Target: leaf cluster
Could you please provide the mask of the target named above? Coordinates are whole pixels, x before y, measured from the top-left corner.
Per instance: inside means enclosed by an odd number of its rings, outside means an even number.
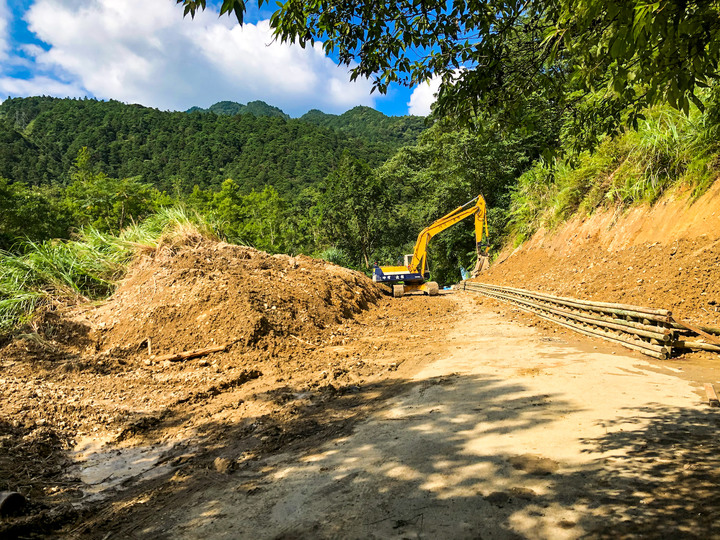
[[[603,122],[594,132],[616,134],[622,124],[636,127],[646,107],[665,103],[688,114],[691,102],[700,109],[704,106],[699,91],[717,81],[720,61],[720,4],[715,1],[693,0],[578,0],[402,0],[394,3],[374,0],[288,0],[279,4],[270,21],[277,39],[303,46],[320,42],[326,53],[334,55],[339,63],[350,66],[351,78],[372,78],[374,91],[386,92],[392,82],[411,86],[438,76],[442,81],[435,111],[441,116],[452,116],[466,122],[485,108],[508,110],[512,116],[517,102],[538,91],[570,112],[566,119],[576,133],[573,144],[577,150],[592,147],[599,139],[591,129],[598,116]],[[244,0],[224,0],[222,13],[245,10]],[[187,0],[192,12],[206,4]],[[583,102],[586,94],[596,95],[590,103]]]

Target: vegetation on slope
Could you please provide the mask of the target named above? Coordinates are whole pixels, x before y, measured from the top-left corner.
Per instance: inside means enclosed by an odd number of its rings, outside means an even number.
[[[690,182],[700,193],[718,174],[716,135],[719,115],[715,99],[708,95],[704,112],[693,108],[688,116],[666,106],[647,111],[637,127],[604,138],[593,152],[573,153],[576,139],[563,108],[539,94],[525,100],[520,122],[504,122],[505,116],[493,110],[477,116],[466,128],[438,118],[414,143],[400,148],[387,160],[372,160],[347,147],[330,159],[303,145],[307,133],[329,133],[339,141],[354,141],[318,125],[287,132],[290,122],[280,118],[256,118],[251,115],[180,114],[189,123],[204,130],[184,132],[173,139],[177,151],[174,158],[189,176],[185,181],[173,176],[168,189],[151,174],[128,176],[114,173],[156,160],[161,149],[135,144],[152,132],[146,127],[166,113],[112,103],[109,116],[79,120],[84,140],[100,144],[102,153],[81,145],[67,167],[64,158],[52,162],[50,138],[41,145],[30,139],[37,129],[62,141],[65,135],[49,129],[56,105],[76,119],[99,104],[95,101],[27,99],[27,108],[3,109],[36,113],[7,155],[6,163],[16,162],[21,176],[33,167],[49,176],[53,168],[25,158],[39,153],[64,171],[58,178],[38,185],[0,178],[0,248],[7,252],[1,264],[11,267],[24,257],[46,258],[45,251],[71,252],[79,257],[96,257],[94,250],[80,248],[90,229],[101,238],[123,237],[128,225],[144,224],[176,205],[210,219],[223,239],[274,253],[303,253],[369,272],[372,262],[393,263],[412,250],[418,232],[437,218],[481,193],[486,197],[493,247],[499,248],[508,235],[517,242],[529,237],[539,226],[554,226],[579,211],[589,213],[599,206],[654,201],[671,186]],[[225,120],[245,123],[244,117],[278,129],[248,131],[259,160],[253,179],[233,172],[231,165],[216,174],[210,185],[192,177],[193,170],[213,167],[188,149],[214,126],[216,135]],[[458,281],[461,268],[474,265],[473,220],[467,220],[435,237],[430,246],[431,277],[443,284]],[[308,168],[328,167],[325,173],[313,172],[313,179],[288,187],[281,173],[286,162],[273,156],[284,144],[286,157],[293,154],[293,144],[302,149]],[[369,127],[378,116],[358,108],[338,117],[315,112],[308,115],[336,130],[364,131],[348,120],[368,117]],[[108,134],[109,139],[95,138],[123,113],[138,124],[122,124],[127,131]],[[32,306],[39,293],[26,294],[19,288],[15,304]],[[128,162],[109,160],[114,148],[123,148]],[[214,141],[218,153],[232,150],[220,138]],[[48,239],[72,237],[81,241],[77,244]],[[256,181],[258,171],[267,172],[265,183]],[[102,281],[89,279],[88,283],[101,289]],[[44,286],[43,291],[66,289]]]
[[[0,334],[29,322],[36,309],[50,304],[63,303],[72,303],[82,300],[105,298],[111,294],[117,281],[121,278],[134,254],[140,249],[153,249],[163,242],[173,238],[205,237],[216,237],[214,227],[207,220],[178,208],[163,208],[139,225],[132,225],[123,229],[119,234],[103,233],[91,227],[82,229],[73,240],[46,240],[42,242],[26,241],[20,254],[0,250]]]
[[[540,227],[552,228],[577,213],[589,214],[600,207],[655,203],[668,189],[678,185],[691,186],[696,196],[702,193],[717,177],[720,172],[719,148],[716,136],[718,126],[712,105],[703,113],[693,108],[688,116],[670,107],[656,107],[646,113],[646,119],[640,121],[637,130],[628,130],[615,137],[605,138],[594,153],[586,152],[578,156],[555,159],[551,162],[539,161],[517,179],[510,199],[508,233],[516,244],[528,238]]]
[[[372,108],[363,106],[358,106],[340,115],[328,114],[314,109],[302,116],[300,120],[316,125],[332,129],[352,137],[377,143],[394,143],[409,144],[415,142],[426,127],[426,121],[424,117],[412,116],[388,117]]]
[[[191,107],[187,112],[213,113],[219,115],[226,115],[249,114],[253,115],[257,117],[262,116],[281,117],[289,120],[290,117],[280,109],[269,105],[263,101],[255,100],[244,105],[236,102],[228,101],[222,101],[211,105],[207,110],[199,107]]]
[[[81,148],[88,147],[93,159],[108,176],[120,178],[140,177],[160,190],[187,193],[196,185],[205,188],[218,186],[227,178],[234,178],[248,191],[272,184],[279,192],[297,194],[304,188],[319,182],[336,166],[345,151],[377,167],[401,145],[413,142],[417,133],[388,135],[377,141],[361,138],[357,129],[354,137],[303,121],[274,116],[247,114],[225,115],[160,111],[142,106],[100,101],[36,97],[8,99],[0,105],[0,140],[7,140],[11,147],[4,145],[0,153],[0,176],[34,185],[68,183],[73,162]],[[389,125],[405,120],[386,119]]]

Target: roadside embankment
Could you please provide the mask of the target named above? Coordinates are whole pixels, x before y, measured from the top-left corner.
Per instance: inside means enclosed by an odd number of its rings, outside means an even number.
[[[640,206],[625,210],[611,209],[599,211],[588,217],[575,217],[553,230],[541,229],[519,247],[508,246],[500,254],[488,272],[482,274],[477,281],[504,285],[586,299],[670,309],[679,318],[706,325],[720,326],[720,183],[715,183],[701,198],[692,201],[689,191],[677,190],[668,194],[652,207]]]

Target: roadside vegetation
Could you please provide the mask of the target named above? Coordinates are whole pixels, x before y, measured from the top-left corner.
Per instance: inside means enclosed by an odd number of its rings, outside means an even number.
[[[27,241],[18,246],[17,252],[0,251],[0,335],[31,322],[33,315],[38,308],[49,308],[105,298],[112,293],[118,280],[124,275],[128,265],[138,251],[155,249],[163,243],[202,237],[217,238],[214,226],[208,220],[177,207],[161,209],[140,224],[128,226],[117,234],[102,232],[92,227],[82,228],[72,240],[51,239],[40,242]]]
[[[637,130],[628,129],[614,137],[605,137],[593,152],[586,151],[579,155],[559,157],[549,161],[539,160],[517,179],[509,200],[507,233],[516,245],[527,239],[541,227],[552,229],[577,213],[588,215],[603,207],[626,207],[639,204],[651,205],[670,189],[682,186],[690,189],[694,198],[704,193],[720,173],[719,147],[717,137],[718,125],[714,117],[714,108],[702,112],[693,107],[688,115],[664,105],[651,109],[639,123]]]

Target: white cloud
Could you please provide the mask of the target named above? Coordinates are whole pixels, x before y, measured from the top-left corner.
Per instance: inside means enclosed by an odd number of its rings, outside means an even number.
[[[11,16],[6,0],[0,0],[0,62],[4,62],[8,58],[9,44],[9,25]]]
[[[427,81],[420,84],[414,89],[407,104],[409,114],[421,116],[426,116],[430,114],[432,105],[436,101],[436,97],[441,81],[441,77],[435,77]]]
[[[324,54],[320,46],[306,48],[273,42],[268,22],[264,21],[240,27],[227,17],[220,18],[210,10],[198,14],[194,20],[182,18],[182,11],[172,0],[38,0],[25,14],[30,30],[50,48],[46,51],[38,48],[31,50],[37,65],[98,97],[139,103],[164,109],[186,109],[193,105],[206,106],[221,100],[248,101],[261,99],[292,114],[301,114],[310,108],[318,108],[331,112],[342,112],[355,105],[373,105],[369,81],[350,83],[346,68],[338,66]]]
[[[3,99],[7,96],[21,96],[48,95],[64,97],[81,97],[87,95],[86,91],[76,84],[63,82],[47,76],[35,76],[29,79],[23,79],[4,76],[0,76],[0,95]]]

